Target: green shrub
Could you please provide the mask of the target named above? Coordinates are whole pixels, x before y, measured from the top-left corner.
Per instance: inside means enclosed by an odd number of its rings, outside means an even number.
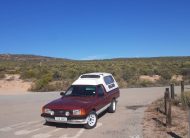
[[[184,94],[181,98],[181,102],[184,107],[188,107],[189,106],[190,108],[190,91],[188,92],[184,92]]]
[[[157,84],[157,86],[168,86],[170,84],[170,80],[167,80],[162,77],[154,83]]]
[[[139,77],[138,72],[138,70],[134,67],[129,67],[131,68],[126,68],[123,72],[123,76],[122,76],[125,81],[135,80]]]
[[[46,89],[48,88],[47,87],[50,81],[52,81],[52,75],[51,74],[48,74],[44,75],[41,79],[34,81],[36,82],[32,85],[31,90],[32,91],[50,91]]]
[[[187,61],[183,63],[183,68],[190,68],[190,61]]]
[[[53,80],[58,81],[56,80],[61,80],[62,78],[62,73],[60,71],[56,70],[53,74],[52,78],[53,76]]]
[[[30,70],[27,69],[25,70],[21,73],[21,74],[20,78],[23,79],[28,79],[37,78],[38,74],[38,71],[33,69],[28,69]]]
[[[0,79],[4,79],[5,78],[5,74],[4,73],[0,73]]]
[[[153,85],[153,82],[146,80],[140,80],[139,85],[142,87],[149,87]]]
[[[158,74],[162,76],[162,78],[164,78],[166,80],[170,80],[172,76],[172,75],[171,71],[166,69],[162,69],[161,71],[160,69],[160,74]]]

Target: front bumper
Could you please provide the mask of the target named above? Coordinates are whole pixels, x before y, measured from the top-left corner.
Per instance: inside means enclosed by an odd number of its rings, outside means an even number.
[[[61,123],[72,124],[87,124],[87,119],[75,119],[64,121],[58,121],[53,118],[44,117],[47,122]]]
[[[41,114],[42,117],[44,117],[44,119],[48,122],[60,123],[71,124],[87,124],[87,117],[67,117],[67,121],[55,120],[55,116],[51,116],[46,114]]]

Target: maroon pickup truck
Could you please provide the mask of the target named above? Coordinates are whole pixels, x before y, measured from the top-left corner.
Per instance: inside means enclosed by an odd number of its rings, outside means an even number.
[[[84,74],[79,77],[70,87],[64,94],[62,91],[61,95],[62,97],[49,103],[42,108],[42,112],[41,116],[45,118],[46,122],[64,123],[71,124],[84,124],[84,128],[90,129],[95,127],[97,123],[97,116],[101,113],[106,110],[111,113],[113,113],[116,111],[116,107],[117,101],[120,95],[118,85],[112,75],[108,73],[90,73],[88,74]]]

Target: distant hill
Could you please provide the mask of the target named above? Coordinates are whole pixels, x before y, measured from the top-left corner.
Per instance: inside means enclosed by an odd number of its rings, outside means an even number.
[[[34,55],[19,54],[18,54],[0,54],[0,61],[43,61],[58,60],[68,60],[66,59],[57,58],[51,57],[42,56]]]
[[[93,61],[115,61],[132,60],[150,60],[148,61],[156,60],[171,61],[176,60],[180,61],[178,60],[188,60],[186,59],[190,60],[190,56],[182,56],[176,57],[178,56],[170,57],[149,57],[133,58],[119,58],[107,59],[95,60],[97,59],[91,60],[75,60],[63,58],[50,57],[46,56],[35,55],[19,54],[0,54],[0,61],[55,61],[55,60],[59,61],[63,60],[62,61],[68,60],[66,61],[79,61],[83,62],[88,61],[86,62]]]

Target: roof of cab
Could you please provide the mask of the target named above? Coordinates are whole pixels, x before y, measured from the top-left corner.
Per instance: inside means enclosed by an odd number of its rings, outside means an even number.
[[[75,82],[74,81],[72,85],[97,85],[105,83],[103,82],[103,78],[104,76],[108,76],[112,74],[107,73],[97,72],[94,73],[92,73],[82,74]],[[83,78],[81,77],[85,75],[88,76],[89,74],[89,76],[94,75],[101,76],[99,77],[85,77]]]
[[[80,77],[84,75],[96,75],[103,76],[107,76],[112,75],[110,73],[100,72],[96,72],[92,73],[82,74]]]

